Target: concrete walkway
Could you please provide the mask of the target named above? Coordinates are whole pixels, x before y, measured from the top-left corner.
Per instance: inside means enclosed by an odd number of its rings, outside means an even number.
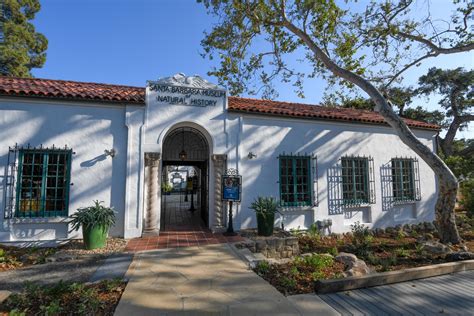
[[[114,314],[119,316],[158,315],[314,315],[338,315],[338,313],[315,295],[296,296],[289,299],[284,296],[269,284],[247,268],[246,264],[234,254],[229,245],[224,244],[195,247],[164,249],[148,252],[137,253],[126,277],[130,279]]]

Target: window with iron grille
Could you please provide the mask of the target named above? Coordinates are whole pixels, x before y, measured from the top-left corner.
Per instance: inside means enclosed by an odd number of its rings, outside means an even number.
[[[393,198],[393,202],[412,201],[420,200],[419,177],[417,160],[412,158],[393,158],[391,161],[392,178]]]
[[[373,166],[373,159],[368,157],[341,157],[342,179],[342,191],[343,205],[352,205],[371,204],[375,203],[375,199],[373,185],[374,185]]]
[[[281,206],[309,206],[313,204],[312,199],[312,190],[313,188],[311,178],[311,164],[312,156],[288,156],[284,155],[279,157],[279,176],[280,198],[280,202]]]
[[[18,169],[16,185],[16,190],[15,217],[41,217],[64,216],[68,216],[68,207],[70,178],[71,150],[45,149],[20,149],[18,152]]]

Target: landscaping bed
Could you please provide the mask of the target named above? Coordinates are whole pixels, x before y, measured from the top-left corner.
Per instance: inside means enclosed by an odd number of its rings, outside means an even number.
[[[124,251],[127,241],[119,238],[108,238],[106,247],[101,249],[87,250],[83,249],[83,244],[82,240],[71,240],[66,244],[55,247],[19,247],[0,245],[0,272],[4,271],[13,270],[34,265],[57,261],[69,261],[85,255],[95,255],[106,256],[118,252]]]
[[[300,256],[296,257],[292,260],[285,263],[276,264],[272,264],[267,261],[260,261],[254,269],[257,274],[263,278],[285,295],[289,295],[314,292],[314,280],[321,279],[329,279],[342,277],[344,270],[344,264],[335,261],[333,257],[322,254],[314,254],[306,256]]]
[[[23,292],[11,294],[0,306],[0,315],[106,315],[113,315],[115,309],[126,286],[126,282],[119,280],[105,280],[97,283],[88,284],[86,283],[76,283],[60,282],[54,285],[42,286],[31,284],[27,286]]]
[[[298,238],[299,248],[302,254],[286,260],[277,260],[261,261],[255,266],[254,271],[286,295],[308,293],[314,292],[314,282],[320,280],[359,276],[382,272],[406,269],[462,260],[474,259],[474,254],[468,251],[474,249],[474,220],[462,214],[458,214],[457,224],[460,234],[464,241],[464,245],[444,245],[439,242],[437,231],[433,223],[425,223],[370,230],[365,226],[358,223],[354,224],[350,233],[321,236],[317,229],[311,228],[307,231],[293,231],[292,234]]]

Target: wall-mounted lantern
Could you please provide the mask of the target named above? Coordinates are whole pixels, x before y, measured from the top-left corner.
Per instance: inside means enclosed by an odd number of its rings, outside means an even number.
[[[109,156],[113,158],[115,157],[116,151],[113,147],[112,149],[108,150],[107,149],[105,150],[104,151],[105,156]]]
[[[257,158],[257,155],[255,153],[251,152],[249,152],[247,156],[249,160],[250,159]]]

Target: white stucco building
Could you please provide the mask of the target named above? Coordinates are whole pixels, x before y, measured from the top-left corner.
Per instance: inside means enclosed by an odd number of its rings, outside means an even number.
[[[249,205],[258,196],[273,196],[279,200],[282,216],[278,215],[275,225],[290,228],[306,228],[316,221],[332,220],[332,232],[348,231],[352,223],[359,221],[371,227],[385,227],[399,224],[433,220],[437,188],[435,175],[427,165],[401,141],[377,113],[348,109],[339,109],[301,104],[231,97],[224,90],[197,77],[179,75],[148,83],[146,88],[40,79],[0,78],[0,242],[65,239],[79,236],[80,232],[68,232],[67,216],[98,199],[117,210],[117,222],[111,231],[112,235],[130,238],[167,228],[166,221],[178,206],[188,207],[191,202],[185,192],[164,193],[161,187],[174,169],[176,177],[191,170],[195,179],[193,201],[199,209],[202,225],[213,231],[223,231],[227,221],[227,205],[221,201],[222,176],[228,168],[236,169],[242,177],[242,201],[233,208],[234,229],[256,227],[256,218]],[[411,120],[406,121],[417,137],[435,151],[435,137],[439,130],[438,126]]]

